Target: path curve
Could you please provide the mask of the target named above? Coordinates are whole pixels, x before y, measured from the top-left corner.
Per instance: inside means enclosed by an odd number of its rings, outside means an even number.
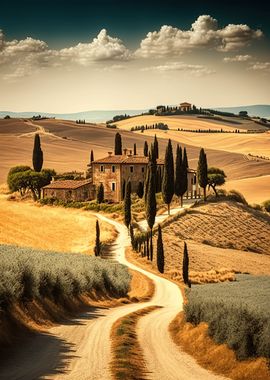
[[[170,322],[182,308],[182,295],[177,285],[165,279],[146,271],[127,261],[125,257],[125,248],[131,244],[125,226],[102,215],[97,214],[98,218],[111,224],[118,230],[118,237],[112,247],[116,260],[125,265],[146,275],[154,281],[156,289],[154,296],[149,302],[131,304],[110,309],[94,309],[67,323],[50,329],[48,334],[40,334],[25,345],[19,354],[7,361],[0,371],[0,379],[21,380],[51,379],[62,380],[107,380],[111,379],[109,364],[111,359],[111,352],[110,335],[112,326],[115,321],[127,314],[152,305],[159,305],[164,308],[153,312],[140,320],[138,334],[144,352],[149,373],[149,379],[176,380],[220,380],[225,378],[215,375],[199,366],[192,357],[180,351],[169,336],[168,327]]]

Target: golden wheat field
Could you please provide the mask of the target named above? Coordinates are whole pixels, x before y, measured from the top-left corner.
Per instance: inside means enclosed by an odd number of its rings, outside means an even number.
[[[5,195],[0,195],[0,244],[10,244],[63,252],[71,252],[92,253],[95,242],[95,228],[96,218],[88,212],[72,209],[65,209],[60,207],[38,206],[30,202],[23,202],[9,201]],[[101,239],[104,242],[111,240],[115,235],[113,228],[108,224],[100,221]]]

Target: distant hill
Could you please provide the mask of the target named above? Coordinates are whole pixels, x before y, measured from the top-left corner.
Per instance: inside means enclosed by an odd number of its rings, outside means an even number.
[[[211,107],[211,109],[219,110],[222,111],[227,112],[231,112],[237,114],[241,111],[247,111],[250,116],[257,116],[266,118],[270,118],[270,105],[251,105],[247,106],[227,107]]]
[[[89,111],[74,113],[65,113],[61,114],[53,113],[49,113],[37,111],[29,112],[20,112],[4,111],[0,111],[0,119],[8,115],[14,118],[29,118],[35,115],[41,115],[47,117],[54,117],[58,119],[71,120],[76,120],[80,119],[85,120],[88,122],[104,122],[108,120],[112,119],[113,116],[118,115],[126,114],[131,116],[140,114],[147,111],[141,109],[139,110],[107,110],[93,111]]]

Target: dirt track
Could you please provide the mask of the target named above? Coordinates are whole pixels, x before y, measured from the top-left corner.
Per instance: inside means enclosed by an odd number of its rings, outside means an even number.
[[[177,285],[165,279],[143,270],[128,262],[125,257],[125,248],[129,243],[126,227],[119,223],[98,214],[101,220],[106,221],[114,225],[119,234],[113,248],[117,260],[133,269],[137,270],[151,278],[154,282],[156,287],[155,295],[150,302],[131,304],[111,309],[94,309],[67,323],[50,329],[48,334],[43,334],[29,340],[15,357],[11,357],[1,370],[0,379],[16,380],[14,379],[29,380],[40,379],[105,380],[111,378],[109,369],[110,357],[110,333],[112,325],[116,320],[129,313],[147,306],[154,305],[162,306],[162,308],[142,318],[139,323],[139,339],[143,348],[149,373],[149,379],[176,380],[207,380],[222,379],[199,366],[192,357],[180,351],[170,338],[168,331],[168,324],[182,308],[182,295]]]

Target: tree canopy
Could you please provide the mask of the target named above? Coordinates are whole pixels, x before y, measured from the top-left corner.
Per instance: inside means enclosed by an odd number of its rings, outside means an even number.
[[[208,184],[214,191],[216,196],[218,196],[218,193],[216,189],[217,186],[221,186],[224,184],[225,184],[226,179],[226,175],[225,172],[221,169],[214,167],[210,167],[208,170]]]

